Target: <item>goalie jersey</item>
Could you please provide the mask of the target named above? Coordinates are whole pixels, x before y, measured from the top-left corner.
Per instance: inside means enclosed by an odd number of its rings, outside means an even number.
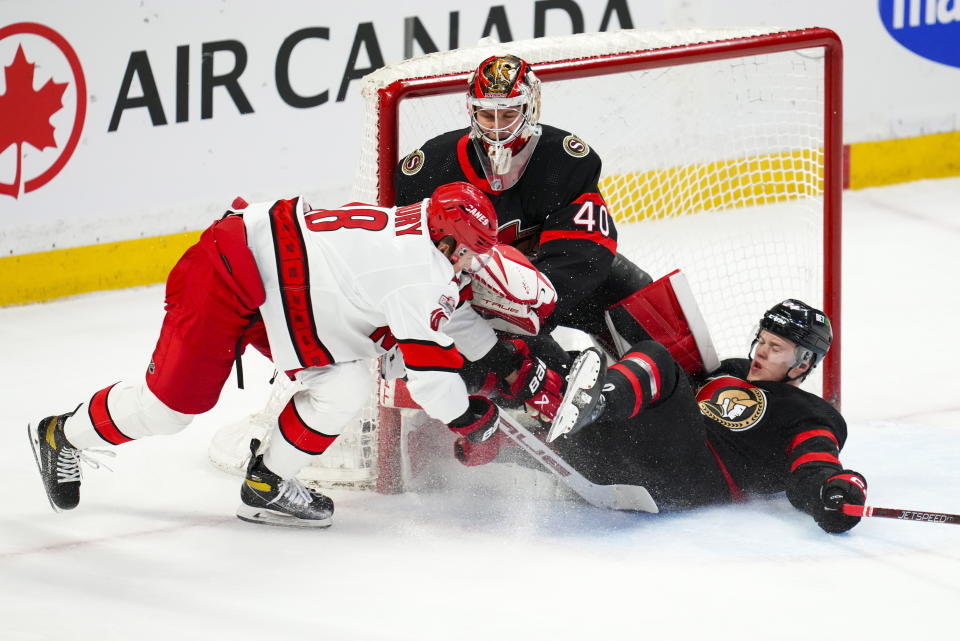
[[[601,165],[600,157],[580,138],[566,131],[542,124],[542,135],[521,178],[513,187],[502,191],[493,190],[483,174],[474,144],[468,137],[469,129],[452,131],[433,138],[403,159],[395,172],[396,202],[403,206],[429,197],[436,186],[455,181],[469,181],[487,194],[497,211],[499,224],[498,241],[514,246],[530,257],[533,263],[549,280],[557,291],[557,315],[575,310],[582,299],[593,293],[607,277],[617,249],[617,231],[598,187]]]
[[[459,303],[459,284],[449,260],[434,246],[427,231],[426,212],[421,202],[398,210],[352,203],[335,210],[312,209],[300,198],[251,205],[241,211],[249,244],[267,296],[260,309],[275,364],[286,371],[363,359],[372,359],[395,345],[405,357],[410,395],[433,417],[448,423],[467,409],[467,391],[457,372],[464,360],[445,328]],[[461,318],[462,331],[492,332],[478,316],[474,324]]]

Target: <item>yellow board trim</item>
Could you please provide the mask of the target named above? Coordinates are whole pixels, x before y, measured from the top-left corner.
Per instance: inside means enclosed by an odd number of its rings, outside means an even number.
[[[665,211],[691,213],[741,204],[760,205],[817,193],[822,190],[821,176],[811,174],[810,163],[819,164],[819,151],[806,151],[611,176],[601,180],[601,188],[618,222],[660,217]],[[117,289],[163,282],[181,254],[199,238],[199,231],[0,258],[0,306],[24,304],[106,289]],[[857,189],[922,179],[960,176],[960,131],[902,139],[850,144],[849,188]],[[706,180],[711,187],[704,195],[693,198],[693,190],[684,187],[688,182]],[[806,174],[799,181],[783,184],[780,179],[799,172]],[[625,187],[637,187],[629,197],[618,196]]]
[[[201,232],[197,231],[134,240],[12,256],[0,258],[0,306],[29,303],[100,290],[118,289],[163,282],[173,266],[186,249],[197,241]]]
[[[854,189],[886,185],[917,180],[960,176],[960,131],[900,139],[862,143],[850,145],[850,165],[849,188]]]

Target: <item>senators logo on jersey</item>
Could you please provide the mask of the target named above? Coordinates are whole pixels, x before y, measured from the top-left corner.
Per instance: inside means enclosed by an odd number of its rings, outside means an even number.
[[[577,136],[570,134],[563,139],[562,146],[565,152],[571,156],[577,158],[585,157],[590,151],[590,147],[582,139]]]
[[[418,173],[423,167],[425,160],[425,155],[422,150],[418,149],[406,156],[401,164],[401,171],[408,176],[412,176]]]
[[[702,387],[697,394],[698,405],[702,414],[733,431],[742,431],[754,427],[764,416],[767,406],[767,400],[764,391],[738,378],[726,376],[712,380]]]

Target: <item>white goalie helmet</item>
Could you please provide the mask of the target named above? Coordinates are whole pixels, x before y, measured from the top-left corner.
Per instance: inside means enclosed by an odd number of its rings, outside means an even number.
[[[495,190],[507,189],[519,180],[541,135],[539,123],[540,103],[540,83],[528,64],[516,55],[490,56],[480,64],[470,77],[466,103],[471,123],[470,135],[477,149],[487,179]]]

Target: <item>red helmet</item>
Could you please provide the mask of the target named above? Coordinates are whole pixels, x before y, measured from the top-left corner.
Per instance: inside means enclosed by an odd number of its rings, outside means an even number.
[[[467,97],[467,106],[471,121],[472,135],[488,145],[509,146],[519,140],[521,145],[537,131],[540,105],[540,83],[527,62],[514,55],[490,56],[482,62],[470,76]],[[495,134],[498,129],[489,129],[477,122],[476,115],[477,110],[499,110],[514,109],[521,114],[523,121],[507,138]]]
[[[462,181],[442,185],[433,192],[427,206],[428,227],[431,239],[436,242],[449,235],[461,244],[478,254],[484,254],[490,251],[496,243],[498,227],[496,211],[487,196],[479,189],[471,184]]]

